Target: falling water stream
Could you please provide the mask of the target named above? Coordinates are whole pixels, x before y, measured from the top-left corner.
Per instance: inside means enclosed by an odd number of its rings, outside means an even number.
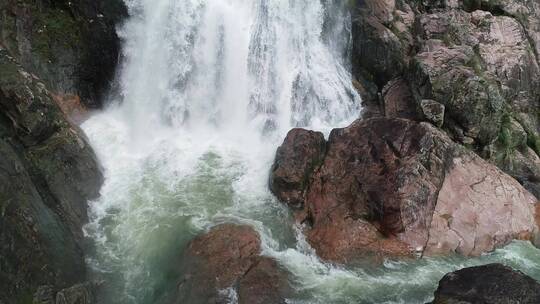
[[[140,304],[155,303],[171,288],[179,274],[174,266],[189,240],[206,229],[225,221],[252,225],[261,234],[263,254],[274,258],[292,273],[296,293],[289,303],[424,303],[429,301],[438,281],[445,273],[465,266],[497,261],[507,263],[540,279],[540,252],[527,243],[514,243],[489,255],[469,260],[453,257],[412,261],[387,261],[382,265],[365,266],[361,268],[342,268],[321,262],[305,242],[286,208],[272,196],[267,187],[268,174],[276,149],[289,129],[298,126],[327,132],[333,127],[345,126],[359,116],[360,99],[351,84],[348,63],[350,28],[347,0],[125,0],[131,17],[118,31],[124,42],[123,51],[124,60],[119,72],[120,94],[111,100],[109,108],[91,118],[82,126],[102,163],[106,179],[99,199],[90,203],[90,221],[84,232],[93,240],[94,248],[88,253],[88,262],[96,278],[105,280],[103,291],[104,303]]]

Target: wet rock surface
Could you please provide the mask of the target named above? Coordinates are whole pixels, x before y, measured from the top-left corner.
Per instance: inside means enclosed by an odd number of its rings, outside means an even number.
[[[127,10],[123,2],[118,0],[105,0],[93,1],[85,0],[69,1],[65,0],[57,1],[40,0],[36,1],[23,1],[7,0],[0,3],[0,42],[21,64],[29,72],[38,76],[54,94],[80,96],[82,103],[91,108],[99,108],[104,96],[111,88],[120,53],[120,40],[116,32],[116,27],[127,15]]]
[[[39,285],[52,285],[56,290],[71,286],[85,279],[86,271],[82,248],[82,226],[87,220],[86,208],[87,200],[96,198],[103,179],[93,151],[81,131],[68,122],[43,83],[39,79],[25,71],[6,51],[0,49],[0,236],[0,286],[0,299],[10,303],[30,298]]]
[[[323,161],[326,150],[326,141],[323,134],[319,132],[308,131],[303,129],[293,129],[288,134],[283,145],[277,151],[275,163],[272,168],[272,172],[270,176],[270,188],[280,200],[285,202],[292,207],[301,208],[304,200],[305,192],[310,182],[312,174],[315,170]]]
[[[435,292],[435,298],[432,304],[465,304],[488,303],[492,304],[515,303],[527,304],[540,303],[540,284],[530,277],[509,267],[499,264],[490,264],[488,265],[466,268],[445,275],[439,283],[439,287]]]
[[[429,124],[402,119],[374,118],[355,122],[347,128],[333,130],[330,135],[324,160],[314,172],[303,203],[304,208],[296,211],[298,220],[306,226],[305,233],[309,242],[323,259],[345,263],[353,262],[367,256],[403,256],[457,253],[465,255],[477,255],[504,245],[514,239],[535,240],[538,230],[535,219],[537,199],[512,178],[465,148],[454,142],[443,132]],[[285,139],[284,145],[290,144],[291,140]],[[280,151],[292,151],[281,146]]]
[[[38,288],[33,298],[33,304],[96,304],[97,302],[96,292],[99,287],[99,284],[94,282],[86,282],[69,287],[55,292],[54,286],[45,285]]]
[[[465,145],[518,180],[521,184],[538,197],[540,184],[539,142],[540,126],[538,111],[540,107],[540,74],[538,53],[540,20],[540,5],[534,1],[450,1],[366,0],[356,2],[353,14],[353,73],[364,88],[376,86],[378,93],[369,94],[384,96],[378,99],[366,99],[367,95],[363,95],[367,107],[371,109],[384,108],[392,110],[385,116],[427,120],[447,131],[453,140]],[[444,121],[440,117],[440,107],[436,113],[424,106],[427,99],[444,106]],[[508,135],[517,126],[524,131],[525,140],[518,142]],[[395,79],[402,79],[399,92],[410,90],[411,94],[388,94],[388,88],[395,87]],[[393,105],[412,104],[404,107],[407,111],[400,110]],[[371,117],[377,111],[370,111]]]
[[[171,303],[228,303],[234,299],[239,303],[259,303],[264,304],[283,303],[292,290],[289,284],[287,272],[281,268],[277,262],[270,258],[261,256],[260,237],[251,227],[231,224],[224,224],[212,228],[208,233],[198,236],[191,242],[182,259],[181,271],[184,275],[179,281],[175,298]]]

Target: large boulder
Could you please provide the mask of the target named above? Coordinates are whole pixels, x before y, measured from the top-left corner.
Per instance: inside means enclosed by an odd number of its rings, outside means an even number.
[[[82,249],[83,234],[81,228],[87,219],[86,207],[88,199],[97,198],[103,178],[93,151],[81,131],[69,123],[42,82],[34,76],[28,73],[9,56],[5,50],[0,49],[0,235],[0,300],[9,303],[20,301],[32,296],[38,286],[51,285],[57,290],[71,286],[85,279],[85,264]]]
[[[288,280],[288,274],[275,260],[261,255],[260,239],[257,233],[250,226],[240,226],[232,224],[223,224],[213,228],[207,233],[196,238],[191,242],[182,259],[181,271],[183,275],[178,284],[177,293],[172,303],[228,303],[234,299],[240,304],[273,304],[284,303],[287,296],[291,294],[291,290]]]
[[[438,289],[435,292],[435,298],[432,304],[475,304],[479,303],[502,304],[514,303],[527,304],[540,303],[540,284],[530,277],[509,267],[499,264],[490,264],[488,265],[466,268],[445,275],[439,283]]]
[[[366,256],[380,255],[389,256],[459,253],[465,255],[477,255],[504,245],[513,239],[534,239],[539,231],[535,219],[537,199],[512,178],[468,150],[452,141],[447,135],[430,124],[401,119],[374,118],[357,121],[347,128],[332,130],[327,145],[327,151],[321,166],[315,169],[303,203],[304,208],[296,211],[298,220],[306,225],[305,232],[310,243],[322,258],[339,262],[352,262]],[[281,147],[282,152],[289,150]]]

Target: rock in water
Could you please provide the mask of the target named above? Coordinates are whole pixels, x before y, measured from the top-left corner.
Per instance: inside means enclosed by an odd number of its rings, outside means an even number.
[[[481,303],[498,304],[507,304],[511,303],[528,304],[535,304],[540,303],[540,284],[530,277],[520,272],[500,264],[491,264],[487,265],[462,269],[445,275],[439,283],[439,287],[435,292],[435,298],[432,304],[477,304]]]
[[[297,191],[307,190],[302,209],[296,212],[299,221],[307,224],[305,231],[308,240],[322,258],[339,262],[349,262],[373,255],[392,256],[458,253],[465,255],[477,255],[504,245],[514,239],[535,239],[538,229],[535,219],[537,200],[516,181],[495,167],[451,140],[447,135],[430,124],[401,119],[374,118],[357,121],[347,128],[333,130],[330,135],[324,160],[312,173],[311,184]],[[276,162],[274,172],[299,170],[292,176],[306,174],[301,167],[292,167],[280,170],[285,163]],[[282,153],[296,151],[293,147],[279,147]],[[312,154],[307,154],[305,163],[314,162]],[[289,138],[284,141],[285,146],[295,142]]]
[[[310,182],[311,176],[315,169],[322,163],[326,149],[326,142],[323,134],[319,132],[315,132],[297,128],[290,131],[287,136],[284,143],[277,151],[275,162],[272,168],[272,172],[270,182],[270,187],[272,190],[281,201],[286,202],[289,206],[298,208],[302,207],[304,199],[305,191]]]
[[[185,274],[181,279],[178,285],[178,292],[172,303],[230,303],[234,300],[241,304],[274,304],[285,303],[285,298],[292,293],[288,281],[288,273],[279,266],[273,259],[261,256],[260,239],[257,233],[249,226],[239,226],[231,224],[223,224],[196,238],[191,242],[182,259],[181,272]]]

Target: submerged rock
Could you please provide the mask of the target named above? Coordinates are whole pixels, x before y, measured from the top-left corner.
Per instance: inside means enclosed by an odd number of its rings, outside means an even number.
[[[432,304],[475,304],[479,303],[500,304],[516,303],[525,304],[533,304],[540,303],[540,284],[530,277],[518,271],[513,270],[509,267],[499,264],[490,264],[488,265],[466,268],[445,275],[439,283],[439,287],[435,292],[435,298]]]
[[[447,135],[430,124],[401,119],[374,118],[357,121],[347,128],[333,130],[330,135],[324,160],[314,171],[303,202],[304,209],[296,211],[299,221],[306,224],[305,233],[309,242],[323,259],[340,262],[352,262],[366,256],[394,256],[447,254],[453,252],[465,255],[477,255],[504,245],[514,239],[534,240],[539,230],[535,218],[537,200],[516,181],[495,167],[451,140]],[[293,151],[282,146],[279,151]],[[292,140],[286,139],[283,145],[289,145]]]
[[[291,294],[291,288],[288,281],[288,273],[280,267],[275,260],[261,255],[260,239],[257,233],[250,226],[240,226],[232,224],[224,224],[213,228],[209,232],[194,239],[190,244],[183,257],[181,268],[183,276],[178,284],[178,290],[173,303],[229,303],[234,300],[241,304],[255,303],[264,304],[285,303],[285,298]]]

